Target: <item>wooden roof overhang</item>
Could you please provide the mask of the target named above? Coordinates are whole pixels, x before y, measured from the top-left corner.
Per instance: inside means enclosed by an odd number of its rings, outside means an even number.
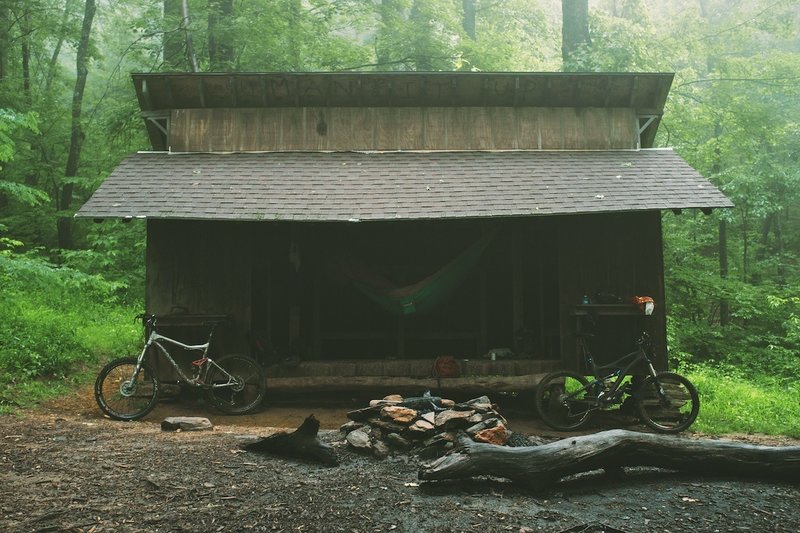
[[[641,144],[643,148],[651,147],[674,75],[670,73],[602,73],[474,72],[328,72],[300,73],[273,72],[269,73],[134,73],[132,78],[154,150],[164,149],[165,120],[170,110],[196,108],[327,107],[474,107],[497,106],[520,107],[633,108],[640,118]]]

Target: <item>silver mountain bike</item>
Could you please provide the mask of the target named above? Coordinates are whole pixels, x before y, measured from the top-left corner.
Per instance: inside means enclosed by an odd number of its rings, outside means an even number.
[[[226,355],[215,360],[208,354],[215,328],[223,321],[209,322],[210,330],[207,341],[203,344],[189,345],[157,332],[157,317],[153,315],[139,315],[149,335],[139,356],[122,358],[111,361],[99,372],[95,384],[95,398],[101,410],[113,420],[137,420],[148,414],[157,404],[161,390],[161,381],[147,359],[148,353],[159,354],[166,359],[175,370],[181,384],[202,389],[211,404],[225,414],[246,414],[258,408],[265,396],[266,386],[264,371],[253,359],[242,355]],[[199,357],[193,361],[188,372],[182,370],[169,351],[167,345],[176,346],[185,350],[199,353]]]

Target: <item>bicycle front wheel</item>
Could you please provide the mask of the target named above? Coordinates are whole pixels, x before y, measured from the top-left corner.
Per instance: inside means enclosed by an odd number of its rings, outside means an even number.
[[[221,411],[227,414],[246,414],[256,409],[262,402],[266,392],[265,377],[264,373],[260,366],[250,358],[242,355],[227,355],[212,364],[206,378],[207,396],[211,404]]]
[[[158,378],[147,363],[143,362],[138,374],[134,376],[137,358],[121,358],[110,362],[100,371],[95,383],[95,398],[100,409],[111,418],[117,420],[136,420],[142,418],[154,408],[158,400],[160,390]]]
[[[643,381],[637,393],[637,408],[642,422],[656,431],[664,433],[678,433],[689,427],[695,420],[699,412],[700,405],[698,392],[692,383],[686,378],[678,374],[669,372],[660,372],[654,379],[651,375]]]
[[[542,420],[549,426],[557,430],[564,431],[576,430],[585,426],[592,416],[596,398],[592,398],[589,392],[589,382],[584,376],[570,371],[560,371],[546,375],[536,388],[535,407]]]

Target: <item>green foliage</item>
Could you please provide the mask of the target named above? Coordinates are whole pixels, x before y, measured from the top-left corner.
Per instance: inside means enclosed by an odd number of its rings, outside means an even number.
[[[796,299],[800,291],[800,239],[800,223],[795,214],[800,203],[800,170],[796,156],[800,147],[800,94],[796,80],[800,78],[800,41],[785,29],[788,20],[797,23],[797,14],[787,2],[741,4],[730,10],[719,9],[720,2],[708,2],[708,13],[676,13],[673,24],[686,28],[680,38],[667,38],[671,68],[677,72],[658,142],[675,146],[682,156],[727,193],[737,207],[708,216],[688,213],[664,216],[666,286],[670,324],[670,349],[678,359],[722,363],[788,383],[800,370]],[[727,235],[726,247],[721,247],[719,236],[723,227]],[[727,258],[727,275],[721,273],[721,258]]]
[[[16,129],[23,128],[38,134],[38,118],[35,112],[20,114],[8,109],[0,108],[0,162],[7,162],[13,159],[15,152],[15,142],[12,136]]]
[[[701,404],[700,414],[692,429],[701,432],[715,434],[731,433],[785,435],[800,439],[800,387],[795,381],[781,382],[765,376],[746,374],[736,367],[699,365],[689,369],[686,375],[697,387],[700,394]]]
[[[652,43],[657,34],[656,28],[651,24],[649,17],[617,16],[595,10],[590,16],[590,32],[592,43],[584,46],[574,53],[570,64],[564,66],[564,70],[573,71],[622,72],[638,72],[659,70],[659,64],[663,59],[662,50],[653,48]]]
[[[61,263],[80,272],[102,277],[106,280],[113,280],[117,287],[116,294],[120,302],[143,302],[145,272],[144,265],[145,243],[145,224],[139,221],[127,222],[107,220],[100,224],[85,221],[78,230],[86,229],[82,235],[84,240],[91,244],[91,248],[75,250],[61,250],[58,257]]]
[[[139,305],[128,307],[120,304],[117,295],[121,285],[103,279],[99,276],[86,274],[69,268],[58,268],[40,258],[0,253],[0,298],[4,303],[0,310],[0,386],[0,403],[15,401],[18,387],[40,380],[61,381],[81,371],[87,363],[95,367],[100,358],[112,354],[128,354],[134,352],[141,332],[131,319]]]
[[[465,35],[463,30],[459,30],[461,34],[453,53],[456,61],[454,66],[456,70],[494,71],[539,71],[558,70],[559,44],[558,28],[550,23],[546,14],[540,6],[528,0],[509,0],[502,2],[477,2],[476,25],[476,36],[474,40]]]

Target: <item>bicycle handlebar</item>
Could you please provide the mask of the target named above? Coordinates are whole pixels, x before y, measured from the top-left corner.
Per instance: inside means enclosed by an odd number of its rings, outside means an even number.
[[[179,317],[197,318],[202,319],[196,323],[186,324],[166,324],[168,325],[183,326],[181,325],[194,326],[209,326],[214,328],[221,324],[228,323],[232,318],[228,315],[175,315]],[[163,315],[159,316],[152,313],[141,313],[134,316],[135,321],[141,320],[144,326],[145,325],[155,326],[158,319],[161,318],[169,318],[174,315]]]

